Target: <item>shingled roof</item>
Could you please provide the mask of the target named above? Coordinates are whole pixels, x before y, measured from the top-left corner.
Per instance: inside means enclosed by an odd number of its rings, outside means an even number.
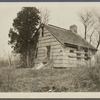
[[[96,50],[95,47],[94,47],[90,44],[84,39],[79,35],[78,34],[66,29],[62,28],[52,25],[48,24],[50,25],[44,25],[47,30],[58,40],[61,44],[67,44],[65,43],[77,46],[79,46],[91,49]]]

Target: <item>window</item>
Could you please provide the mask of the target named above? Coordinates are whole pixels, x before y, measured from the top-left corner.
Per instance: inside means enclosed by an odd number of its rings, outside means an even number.
[[[81,60],[81,54],[79,53],[77,53],[77,59],[80,60]]]
[[[44,27],[42,27],[42,38],[44,35]]]
[[[84,53],[85,58],[83,59],[88,60],[89,59],[88,54],[88,49],[85,49],[85,55]]]
[[[50,51],[51,47],[49,46],[45,47],[47,48],[47,58],[51,59],[50,58]]]
[[[73,53],[74,51],[75,50],[70,50],[70,53]]]
[[[38,52],[38,48],[36,48],[35,60],[36,59],[37,59]]]
[[[81,60],[81,52],[80,54],[81,48],[79,46],[77,49],[77,59],[80,60]]]

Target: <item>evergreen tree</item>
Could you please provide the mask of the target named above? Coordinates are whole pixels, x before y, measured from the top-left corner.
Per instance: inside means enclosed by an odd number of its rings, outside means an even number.
[[[28,67],[32,65],[33,66],[34,56],[35,51],[38,40],[38,38],[39,34],[37,30],[39,25],[40,18],[39,14],[39,10],[37,8],[33,7],[23,7],[21,11],[17,14],[17,16],[13,21],[13,28],[10,28],[9,35],[10,41],[7,42],[11,45],[12,49],[13,47],[13,52],[14,52],[18,54],[20,54],[21,61],[23,62],[22,65],[23,63],[23,67]]]

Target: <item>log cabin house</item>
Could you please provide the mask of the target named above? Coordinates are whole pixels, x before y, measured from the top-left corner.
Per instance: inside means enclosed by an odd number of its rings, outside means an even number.
[[[63,67],[74,67],[79,65],[83,65],[94,55],[97,50],[90,44],[79,35],[78,36],[77,30],[77,26],[75,25],[70,26],[70,28],[69,30],[65,29],[52,25],[48,24],[49,25],[41,25],[40,29],[39,30],[39,37],[38,41],[37,46],[35,57],[35,65],[36,65],[42,62],[44,63],[48,63],[52,58],[53,62],[53,67],[58,68],[58,67],[62,68]]]

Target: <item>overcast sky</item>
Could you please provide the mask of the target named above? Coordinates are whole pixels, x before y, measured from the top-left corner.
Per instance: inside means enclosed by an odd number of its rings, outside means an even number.
[[[87,8],[98,7],[100,6],[100,3],[96,3],[92,2],[84,3],[69,3],[65,2],[61,3],[62,2],[56,3],[58,2],[50,3],[51,2],[47,3],[42,3],[44,2],[38,3],[40,2],[35,3],[31,2],[32,3],[27,2],[29,3],[25,2],[27,3],[0,3],[0,57],[4,57],[7,53],[11,51],[10,46],[8,46],[8,37],[9,29],[12,27],[13,19],[17,17],[17,13],[21,10],[22,7],[30,6],[32,7],[36,7],[40,9],[41,8],[47,8],[49,10],[50,14],[50,19],[49,23],[54,25],[68,29],[69,29],[70,24],[71,25],[76,24],[78,28],[78,34],[82,34],[83,32],[83,26],[80,22],[78,17],[78,13],[82,11]]]

